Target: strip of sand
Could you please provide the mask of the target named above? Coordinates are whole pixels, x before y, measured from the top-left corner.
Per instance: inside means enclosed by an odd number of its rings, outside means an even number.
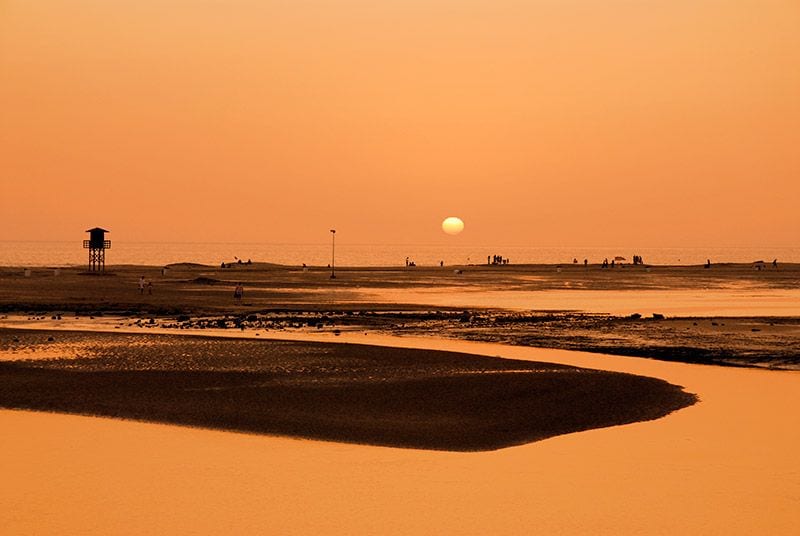
[[[196,336],[0,329],[0,407],[115,417],[250,432],[383,445],[448,450],[489,450],[577,431],[658,418],[694,403],[695,397],[663,381],[637,376],[541,363],[473,356],[459,353],[399,349],[359,344],[334,344]]]

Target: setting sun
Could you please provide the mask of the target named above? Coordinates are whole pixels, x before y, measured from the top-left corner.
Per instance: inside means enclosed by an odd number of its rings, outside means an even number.
[[[442,223],[442,230],[446,233],[452,235],[456,235],[462,232],[464,228],[464,223],[460,218],[454,217],[447,217]]]

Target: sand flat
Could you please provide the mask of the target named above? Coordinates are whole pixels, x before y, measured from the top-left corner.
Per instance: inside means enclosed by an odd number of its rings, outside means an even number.
[[[355,534],[514,534],[527,533],[642,534],[794,534],[800,518],[800,416],[800,373],[699,366],[570,352],[464,342],[370,337],[370,342],[405,347],[430,347],[652,375],[700,394],[701,403],[659,420],[568,435],[524,446],[479,453],[432,452],[265,437],[93,418],[10,411],[0,411],[0,430],[14,430],[13,438],[3,433],[0,529],[10,533],[208,533]],[[311,339],[334,340],[323,335]]]
[[[374,445],[457,451],[493,450],[578,431],[660,418],[696,402],[696,396],[662,380],[628,374],[470,354],[358,344],[337,344],[240,337],[179,336],[149,333],[128,334],[103,332],[0,329],[0,408],[101,416],[254,433]]]

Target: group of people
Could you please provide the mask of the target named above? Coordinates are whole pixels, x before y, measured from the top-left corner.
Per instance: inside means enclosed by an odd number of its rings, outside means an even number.
[[[406,257],[405,260],[405,266],[408,267],[417,267],[416,262],[412,260],[408,257]],[[445,261],[441,260],[439,262],[439,266],[442,267],[444,266],[444,262]]]
[[[612,268],[616,266],[618,260],[626,260],[622,257],[616,257],[609,262],[608,258],[605,258],[601,264],[601,268]],[[644,265],[643,257],[639,255],[632,255],[632,265]],[[584,264],[588,264],[586,260],[584,260]],[[620,262],[621,266],[623,264]]]
[[[505,258],[501,255],[495,255],[491,256],[487,256],[487,265],[505,265],[510,263],[510,260],[507,258]]]
[[[152,281],[147,281],[144,276],[141,276],[139,280],[138,287],[140,294],[143,295],[146,288],[148,294],[152,295],[152,290],[153,288]]]
[[[229,268],[233,266],[235,264],[245,264],[249,265],[253,263],[252,262],[249,258],[246,262],[239,258],[237,257],[233,257],[237,260],[236,261],[235,263],[226,263],[223,261],[220,266],[222,268]]]
[[[234,301],[238,303],[242,301],[244,289],[242,284],[238,282],[234,289]]]
[[[754,263],[755,269],[760,271],[766,269],[766,264],[763,260],[759,260]],[[778,262],[776,257],[771,263],[774,270],[778,268]]]

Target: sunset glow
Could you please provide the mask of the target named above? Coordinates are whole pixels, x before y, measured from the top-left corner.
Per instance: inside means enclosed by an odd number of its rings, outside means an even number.
[[[800,73],[800,2],[722,2],[706,0],[574,2],[489,0],[297,2],[47,1],[7,1],[0,12],[0,240],[70,240],[90,225],[107,225],[117,241],[197,241],[324,242],[329,222],[336,221],[344,243],[427,243],[448,238],[435,230],[442,207],[456,206],[471,226],[467,242],[475,244],[601,245],[629,243],[654,246],[795,245],[800,234],[800,158]]]

